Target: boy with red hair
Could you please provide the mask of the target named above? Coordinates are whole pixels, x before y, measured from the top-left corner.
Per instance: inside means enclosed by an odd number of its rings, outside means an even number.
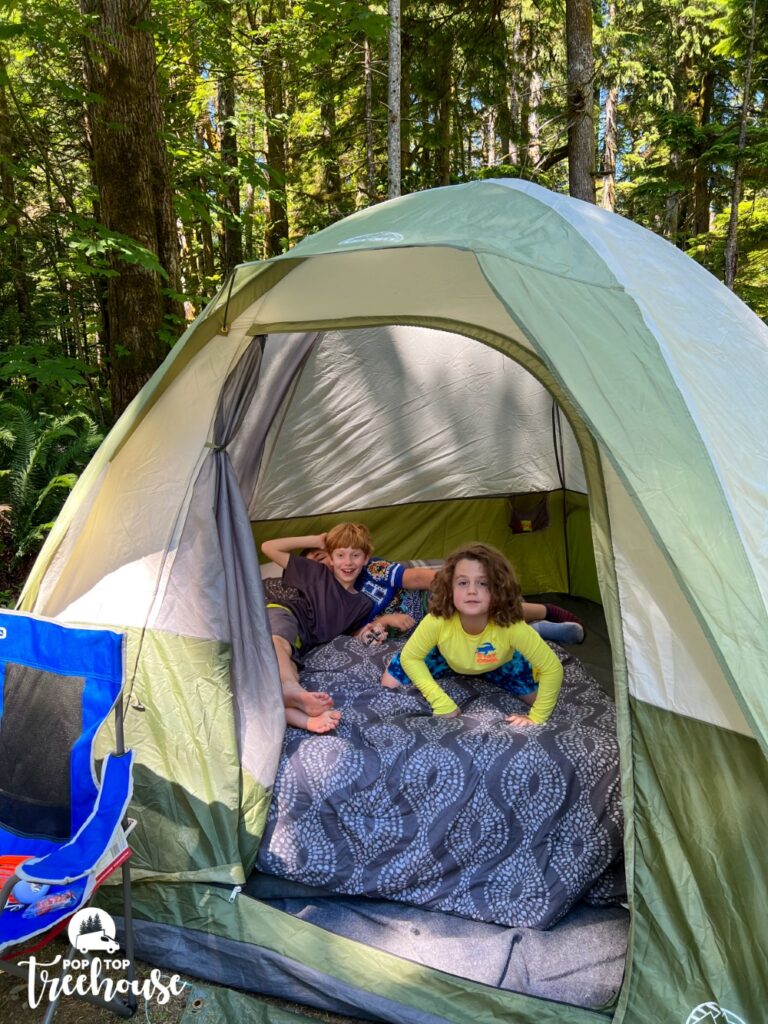
[[[266,541],[261,546],[264,555],[285,569],[282,578],[264,581],[271,634],[277,658],[288,725],[322,734],[334,729],[340,719],[329,694],[306,691],[299,683],[299,666],[307,649],[359,628],[366,623],[372,606],[370,599],[355,589],[355,582],[371,554],[372,544],[368,529],[363,524],[341,523],[324,535],[282,538]],[[294,553],[307,548],[325,548],[329,555],[331,572],[321,563]]]

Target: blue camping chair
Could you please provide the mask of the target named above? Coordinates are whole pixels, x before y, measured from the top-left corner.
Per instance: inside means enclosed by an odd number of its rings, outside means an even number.
[[[0,970],[26,978],[28,969],[16,961],[35,952],[66,927],[73,914],[91,900],[97,888],[118,866],[122,866],[127,977],[133,982],[133,950],[127,846],[123,821],[131,794],[133,753],[124,751],[122,720],[122,689],[124,677],[124,636],[107,630],[76,628],[22,613],[0,611],[0,879],[6,878],[0,889]],[[114,709],[116,751],[103,760],[100,784],[95,773],[94,744],[96,733]],[[136,996],[107,1000],[88,994],[81,997],[127,1017],[136,1011]],[[52,1020],[57,1004],[52,1000],[45,1020]]]

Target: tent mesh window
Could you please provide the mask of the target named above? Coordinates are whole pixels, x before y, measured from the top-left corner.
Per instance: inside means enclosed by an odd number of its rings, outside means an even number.
[[[6,663],[0,724],[0,822],[11,831],[26,835],[54,839],[68,838],[70,834],[70,753],[82,730],[82,702],[85,678],[75,676],[67,676],[11,662]]]
[[[515,534],[539,531],[550,525],[549,502],[549,493],[528,492],[509,495],[508,500],[510,509],[509,516],[509,526]]]

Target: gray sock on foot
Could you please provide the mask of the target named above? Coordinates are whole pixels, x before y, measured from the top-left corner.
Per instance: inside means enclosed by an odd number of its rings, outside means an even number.
[[[584,639],[584,630],[582,624],[575,622],[555,622],[543,620],[530,624],[543,639],[563,644],[581,644]]]

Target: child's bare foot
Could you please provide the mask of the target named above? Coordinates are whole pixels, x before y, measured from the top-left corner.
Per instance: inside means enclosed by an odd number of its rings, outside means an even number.
[[[283,696],[285,705],[299,710],[310,716],[316,716],[333,708],[333,701],[329,694],[324,692],[310,692],[297,685],[289,688],[284,686]]]
[[[341,718],[341,713],[337,710],[326,711],[319,715],[308,717],[304,727],[309,732],[320,734],[326,733],[335,729]]]
[[[329,694],[322,692],[311,692],[305,691],[303,697],[299,697],[300,703],[297,705],[310,716],[316,716],[328,711],[333,707],[333,701]]]
[[[341,712],[334,710],[326,710],[317,715],[312,716],[308,715],[296,707],[285,707],[285,714],[288,725],[317,734],[327,733],[335,729],[341,718]]]
[[[392,676],[386,669],[380,680],[380,684],[386,688],[397,689],[401,688],[400,682]]]

